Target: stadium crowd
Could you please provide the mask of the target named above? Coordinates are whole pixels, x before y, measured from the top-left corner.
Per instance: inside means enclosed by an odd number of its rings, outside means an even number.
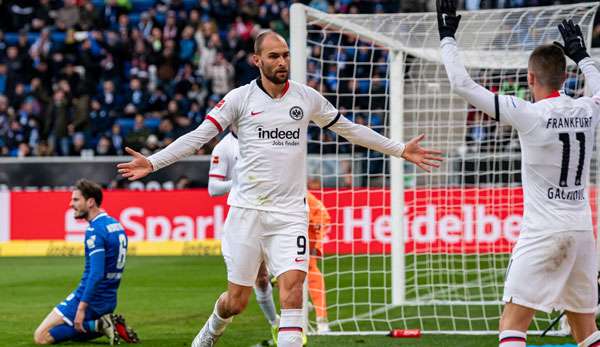
[[[253,38],[262,28],[269,28],[289,38],[290,1],[264,0],[237,1],[233,0],[93,0],[32,0],[0,1],[0,156],[40,156],[119,155],[127,145],[147,155],[165,146],[203,121],[205,113],[233,88],[250,82],[258,73],[251,61]],[[385,105],[385,99],[375,101],[377,94],[384,98],[387,86],[385,52],[374,53],[359,47],[357,54],[378,67],[356,73],[365,80],[356,80],[337,71],[338,64],[325,65],[324,80],[310,79],[308,83],[335,99],[334,91],[356,95],[370,93],[372,97],[335,100],[343,113],[345,109],[373,110],[369,105]],[[371,13],[423,11],[432,9],[434,1],[391,1],[314,0],[303,2],[323,11],[341,13]],[[487,1],[465,0],[463,6],[470,9],[496,7],[543,5],[556,1],[536,0],[505,0]],[[309,136],[326,144],[309,146],[309,151],[325,153],[351,151],[350,146],[339,146],[330,141],[336,135],[328,132],[312,131]],[[355,52],[334,50],[322,52],[317,47],[312,53],[315,62],[309,62],[309,73],[317,71],[317,60],[343,60]],[[380,114],[345,114],[355,121],[381,129],[385,121],[383,109]],[[203,148],[204,153],[210,152],[214,143]],[[344,70],[355,71],[349,64]]]

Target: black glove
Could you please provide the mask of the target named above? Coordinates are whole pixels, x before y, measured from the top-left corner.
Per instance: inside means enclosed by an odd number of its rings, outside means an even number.
[[[583,59],[590,56],[589,55],[586,50],[584,38],[579,25],[575,25],[572,20],[567,21],[563,20],[561,24],[557,25],[560,32],[564,42],[564,46],[559,43],[555,41],[554,44],[561,48],[563,50],[564,54],[577,63],[578,63]]]
[[[456,7],[455,0],[437,0],[436,3],[438,26],[440,41],[446,37],[450,37],[454,38],[455,33],[458,27],[461,17],[460,15],[456,16]]]

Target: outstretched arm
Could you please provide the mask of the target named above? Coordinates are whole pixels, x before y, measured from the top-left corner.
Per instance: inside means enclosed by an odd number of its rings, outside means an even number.
[[[564,46],[558,42],[554,42],[554,44],[560,47],[567,56],[575,62],[584,73],[586,82],[588,84],[593,95],[600,96],[600,73],[595,63],[590,57],[587,51],[584,38],[580,26],[575,24],[572,20],[564,20],[558,27],[564,42]]]
[[[439,162],[443,160],[440,156],[441,151],[421,147],[419,143],[424,137],[424,135],[418,136],[405,144],[399,143],[381,135],[369,128],[365,126],[354,123],[342,116],[329,128],[352,143],[390,155],[403,158],[413,163],[426,171],[430,171],[431,167],[439,167]]]
[[[140,153],[130,148],[126,147],[126,152],[134,157],[129,163],[122,163],[117,165],[118,171],[122,176],[131,180],[136,180],[188,156],[192,155],[206,143],[219,133],[217,126],[211,121],[205,120],[198,128],[180,137],[161,151],[147,158]]]

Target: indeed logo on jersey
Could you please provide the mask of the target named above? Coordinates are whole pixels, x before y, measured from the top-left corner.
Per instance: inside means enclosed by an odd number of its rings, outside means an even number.
[[[271,130],[265,129],[260,125],[257,129],[259,139],[299,139],[300,135],[300,127],[295,130],[281,130],[277,128]]]
[[[271,129],[266,129],[262,126],[257,126],[258,139],[264,139],[273,140],[273,146],[297,146],[301,143],[298,141],[300,137],[300,128],[293,130],[280,130],[279,128]]]

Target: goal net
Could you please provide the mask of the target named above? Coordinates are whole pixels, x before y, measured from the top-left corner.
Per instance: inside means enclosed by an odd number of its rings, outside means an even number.
[[[330,131],[313,126],[309,130],[309,187],[326,205],[332,221],[319,266],[325,277],[326,307],[332,333],[380,333],[395,329],[419,329],[427,333],[496,333],[502,306],[503,281],[510,253],[519,233],[523,208],[520,169],[520,150],[517,132],[509,127],[499,125],[451,92],[440,54],[435,13],[331,15],[300,5],[293,5],[291,33],[292,78],[317,89],[337,107],[343,115],[384,135],[404,142],[419,134],[426,134],[425,146],[444,150],[446,159],[441,168],[428,173],[402,161],[350,144]],[[463,60],[474,80],[499,94],[510,94],[530,99],[527,83],[527,62],[530,51],[538,45],[560,39],[557,24],[568,17],[580,24],[589,44],[596,2],[572,5],[469,12],[464,12],[457,36]],[[564,91],[576,97],[586,92],[583,77],[574,65],[570,65]],[[538,313],[532,326],[534,331],[543,330],[554,316]],[[596,211],[595,185],[598,171],[595,160],[592,165],[592,202]],[[309,326],[314,333],[315,315],[309,312]]]

